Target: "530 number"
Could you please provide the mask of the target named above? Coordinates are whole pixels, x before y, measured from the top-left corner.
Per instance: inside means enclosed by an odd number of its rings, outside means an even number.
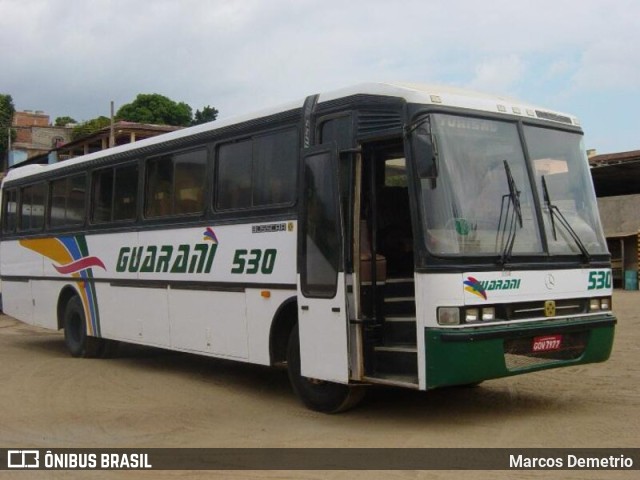
[[[245,249],[238,249],[235,252],[231,273],[236,274],[254,274],[261,273],[267,275],[273,272],[277,254],[277,249],[268,249],[264,250],[258,249],[253,249],[249,251]]]
[[[611,271],[591,271],[589,274],[588,290],[592,290],[606,288],[611,288]]]

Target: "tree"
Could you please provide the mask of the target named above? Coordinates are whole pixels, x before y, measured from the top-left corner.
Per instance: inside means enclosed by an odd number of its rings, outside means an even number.
[[[133,102],[124,105],[117,111],[116,115],[117,119],[135,122],[153,124],[161,124],[177,126],[189,126],[192,121],[192,110],[190,106],[183,102],[178,103],[160,94],[139,94]]]
[[[15,111],[12,96],[7,94],[0,94],[0,164],[6,167],[8,165],[5,162],[8,157],[8,153],[9,135],[11,135],[13,141],[15,138],[15,132],[13,129],[9,130],[11,128]]]
[[[57,117],[55,120],[54,125],[57,127],[65,127],[66,125],[73,124],[77,124],[78,122],[74,119],[72,117],[66,116],[62,116],[64,117]]]
[[[202,111],[196,109],[193,122],[192,120],[192,125],[197,125],[213,121],[215,121],[219,112],[216,108],[215,108],[208,105],[203,107]]]
[[[84,122],[77,126],[73,128],[72,135],[72,139],[75,140],[90,135],[95,132],[101,129],[110,125],[110,118],[103,116],[101,116],[94,119]]]

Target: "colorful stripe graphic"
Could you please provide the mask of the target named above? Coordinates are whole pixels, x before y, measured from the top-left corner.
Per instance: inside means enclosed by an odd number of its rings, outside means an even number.
[[[215,234],[215,233],[211,227],[207,227],[205,231],[203,233],[203,240],[213,242],[214,244],[218,244],[218,240],[216,235]]]
[[[72,262],[68,264],[59,266],[53,265],[53,266],[59,273],[64,274],[69,274],[74,273],[94,267],[100,267],[106,271],[106,268],[102,261],[96,257],[86,257],[79,260]]]
[[[77,279],[76,284],[83,304],[87,326],[87,333],[92,336],[101,337],[99,313],[94,282],[90,281],[93,277],[92,267],[99,267],[106,270],[104,263],[98,258],[89,255],[85,237],[80,235],[72,236],[38,239],[24,239],[19,241],[20,245],[36,252],[54,261],[53,267],[60,273]]]
[[[465,284],[464,290],[481,298],[487,301],[487,295],[485,290],[477,279],[469,276],[463,283]]]

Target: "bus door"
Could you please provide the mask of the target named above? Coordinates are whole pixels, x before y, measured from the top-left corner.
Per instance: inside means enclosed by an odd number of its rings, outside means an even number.
[[[314,147],[304,150],[300,190],[300,211],[298,229],[298,314],[300,340],[301,374],[306,377],[347,384],[349,377],[348,330],[343,241],[343,227],[340,212],[339,182],[336,146],[332,144]]]

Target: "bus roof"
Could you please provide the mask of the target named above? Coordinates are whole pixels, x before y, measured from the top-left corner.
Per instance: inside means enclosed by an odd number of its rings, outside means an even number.
[[[575,117],[562,113],[541,108],[513,98],[499,95],[481,93],[456,87],[437,85],[391,82],[389,83],[363,83],[320,94],[318,104],[356,95],[367,95],[403,98],[409,103],[440,105],[496,113],[510,114],[579,126],[579,121]],[[160,135],[132,143],[103,150],[50,165],[31,165],[10,170],[4,180],[13,180],[45,171],[51,171],[106,157],[131,151],[191,136],[302,107],[305,99],[238,116],[230,117]]]

